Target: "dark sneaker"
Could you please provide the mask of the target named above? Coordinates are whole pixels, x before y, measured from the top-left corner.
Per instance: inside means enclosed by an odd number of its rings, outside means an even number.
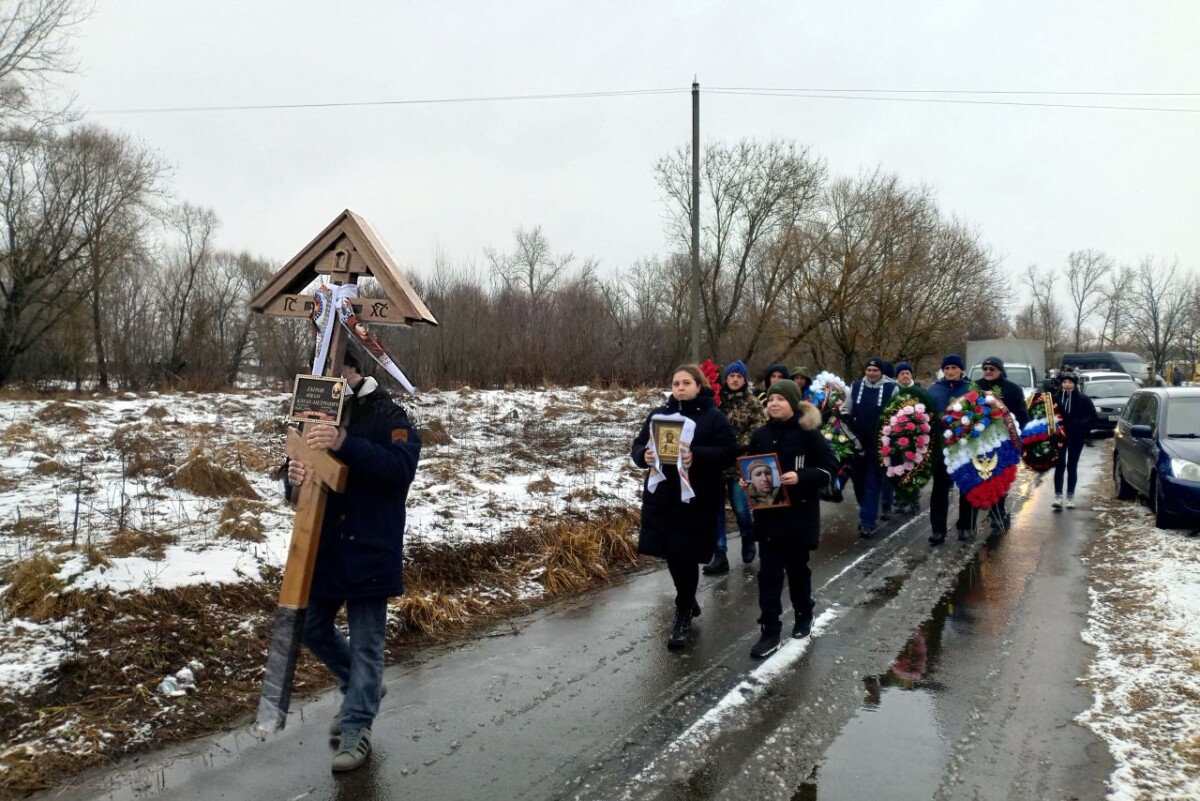
[[[860,537],[864,539],[871,539],[875,534],[877,528],[875,524],[868,525],[860,524],[858,531]]]
[[[730,569],[726,551],[719,550],[714,553],[711,561],[702,568],[702,572],[706,575],[716,575],[728,573]]]
[[[946,531],[940,532],[933,532],[928,539],[929,545],[935,546],[943,544],[946,539]]]
[[[752,658],[761,659],[770,655],[780,648],[781,644],[780,632],[778,630],[770,631],[764,627],[759,640],[752,646],[750,654]]]
[[[747,541],[743,538],[742,549],[742,559],[744,564],[749,564],[753,562],[757,555],[757,549],[755,541]]]
[[[701,607],[694,600],[691,612],[691,617],[695,618],[700,616],[702,612]]]
[[[332,768],[333,772],[344,772],[353,770],[364,764],[371,752],[371,731],[368,727],[343,735],[339,748],[333,759]]]
[[[807,637],[811,633],[813,621],[812,615],[796,618],[792,631],[792,637],[795,639],[801,639]]]
[[[891,519],[893,511],[891,507],[884,507],[880,513],[880,519],[883,521],[887,521]]]
[[[667,643],[668,649],[673,650],[685,648],[689,643],[690,630],[692,617],[695,616],[698,607],[695,607],[687,612],[677,612]]]
[[[957,537],[959,541],[967,541],[972,537],[973,533],[965,529],[957,529]]]

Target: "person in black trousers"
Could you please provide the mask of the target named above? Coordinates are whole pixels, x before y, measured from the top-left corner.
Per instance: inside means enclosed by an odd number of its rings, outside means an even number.
[[[781,485],[788,498],[788,506],[754,510],[755,528],[760,548],[759,593],[761,637],[751,650],[752,658],[765,658],[780,647],[783,582],[786,575],[795,618],[791,636],[801,638],[810,634],[814,613],[808,553],[818,547],[820,532],[820,490],[830,482],[837,468],[836,460],[821,432],[821,414],[811,403],[801,401],[801,391],[795,381],[779,380],[767,390],[768,423],[752,433],[747,455],[775,454],[779,460]]]
[[[1064,508],[1063,483],[1064,471],[1067,477],[1067,492],[1065,498],[1065,508],[1075,508],[1074,493],[1076,488],[1078,463],[1088,435],[1095,421],[1096,412],[1093,401],[1077,389],[1077,376],[1069,371],[1059,374],[1061,389],[1054,397],[1054,406],[1062,420],[1062,429],[1065,433],[1065,446],[1055,466],[1054,484],[1055,488],[1054,509]]]
[[[648,470],[644,484],[638,552],[665,559],[676,590],[676,614],[666,646],[671,650],[683,648],[689,643],[692,619],[702,613],[696,599],[701,566],[713,557],[717,543],[717,519],[724,509],[724,469],[734,461],[738,445],[728,420],[716,406],[714,394],[698,365],[689,364],[678,367],[672,375],[670,399],[647,417],[633,443],[631,457],[636,466]],[[658,427],[681,427],[677,458],[660,457],[656,450],[654,434]]]

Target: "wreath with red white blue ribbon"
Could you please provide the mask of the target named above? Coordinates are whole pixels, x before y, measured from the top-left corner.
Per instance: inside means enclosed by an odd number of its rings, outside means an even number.
[[[964,395],[951,400],[943,415],[944,459],[947,471],[965,498],[976,508],[989,508],[1007,493],[1015,479],[1021,458],[1021,439],[1011,413],[994,393],[973,388]]]
[[[1060,416],[1055,409],[1052,396],[1048,393],[1037,393],[1031,397],[1028,405],[1029,419],[1022,432],[1023,453],[1022,458],[1027,467],[1038,473],[1045,472],[1055,467],[1063,444],[1061,433],[1062,423]]]

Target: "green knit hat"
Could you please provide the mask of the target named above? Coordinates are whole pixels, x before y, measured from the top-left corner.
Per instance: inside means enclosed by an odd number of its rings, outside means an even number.
[[[799,414],[799,405],[801,401],[801,393],[797,384],[793,381],[789,379],[780,379],[771,385],[766,393],[768,398],[774,394],[778,394],[786,398],[794,414]]]

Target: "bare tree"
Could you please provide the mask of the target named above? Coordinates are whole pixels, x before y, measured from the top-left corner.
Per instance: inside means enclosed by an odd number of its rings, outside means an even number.
[[[1036,320],[1042,332],[1041,337],[1045,340],[1047,352],[1062,353],[1061,343],[1065,326],[1062,313],[1055,299],[1056,295],[1055,289],[1058,275],[1052,271],[1042,269],[1035,264],[1029,266],[1021,278],[1021,283],[1031,292],[1033,308],[1036,312]]]
[[[1124,341],[1132,319],[1132,304],[1128,302],[1135,283],[1135,272],[1130,266],[1123,266],[1108,273],[1108,282],[1102,286],[1101,293],[1104,300],[1097,312],[1100,316],[1099,349],[1103,350],[1112,347],[1117,347],[1120,342]]]
[[[165,369],[169,375],[178,378],[186,369],[188,360],[186,352],[187,338],[192,332],[188,325],[201,307],[193,305],[196,288],[203,285],[203,274],[212,258],[212,240],[219,221],[212,210],[185,203],[171,211],[168,217],[170,226],[179,237],[179,242],[168,258],[168,262],[159,282],[160,297],[167,325],[166,331],[169,347]]]
[[[701,193],[708,206],[703,215],[700,250],[702,322],[708,349],[720,353],[724,336],[750,312],[743,303],[764,268],[776,274],[759,285],[759,303],[771,304],[787,282],[779,271],[796,268],[803,260],[785,257],[779,243],[796,235],[816,214],[826,171],[824,163],[793,142],[743,140],[733,145],[709,144],[702,157]],[[690,147],[684,147],[660,159],[654,170],[668,208],[668,229],[678,254],[690,254],[692,204]]]
[[[4,222],[0,247],[0,383],[7,378],[17,358],[92,295],[115,256],[116,243],[124,240],[134,208],[146,190],[149,169],[146,152],[116,138],[88,129],[61,137],[48,130],[13,131],[0,142],[0,217]]]
[[[1186,322],[1190,287],[1186,277],[1180,275],[1177,261],[1157,265],[1152,257],[1144,257],[1137,270],[1134,288],[1133,339],[1149,357],[1153,371],[1161,375],[1172,347],[1176,346]]]
[[[80,194],[80,226],[87,243],[85,255],[88,265],[88,299],[91,315],[91,342],[99,387],[110,386],[102,320],[103,286],[115,266],[128,261],[129,256],[140,249],[148,225],[151,220],[152,206],[161,196],[159,186],[166,169],[160,158],[148,148],[126,136],[113,133],[94,126],[87,126],[71,131],[64,140],[66,151],[79,161],[80,179],[84,188]]]
[[[65,102],[54,108],[45,101],[49,93],[51,79],[54,75],[72,72],[76,68],[68,40],[73,28],[85,18],[90,8],[78,0],[0,0],[0,123],[21,119],[46,122],[63,116],[69,104]]]
[[[1066,272],[1072,305],[1073,345],[1075,352],[1082,349],[1084,322],[1103,308],[1105,302],[1103,278],[1113,270],[1114,266],[1112,259],[1098,251],[1088,249],[1071,252],[1068,256]]]

